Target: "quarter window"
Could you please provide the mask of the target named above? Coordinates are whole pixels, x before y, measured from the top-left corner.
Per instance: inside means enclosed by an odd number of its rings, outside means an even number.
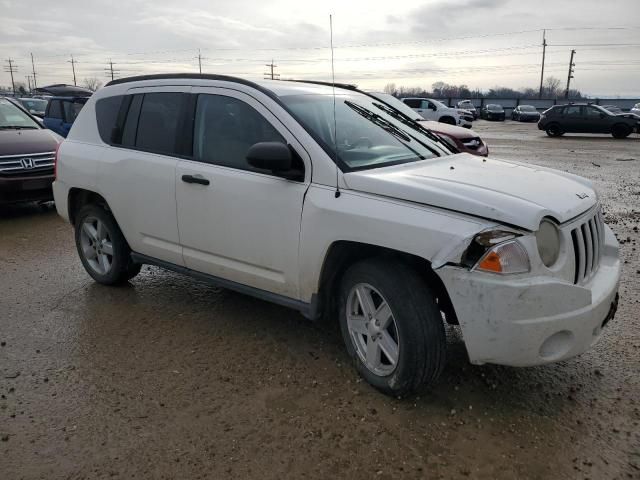
[[[113,135],[123,96],[113,96],[98,100],[95,107],[96,111],[96,117],[99,134],[103,142],[110,144],[114,141]]]
[[[175,154],[179,119],[184,97],[183,93],[145,93],[141,106],[135,143],[136,148],[162,154]]]
[[[195,117],[193,148],[194,159],[200,161],[239,169],[267,173],[263,170],[257,169],[249,165],[245,158],[250,147],[259,142],[277,142],[286,143],[285,139],[276,130],[262,115],[249,105],[235,98],[219,95],[202,94],[198,96]]]

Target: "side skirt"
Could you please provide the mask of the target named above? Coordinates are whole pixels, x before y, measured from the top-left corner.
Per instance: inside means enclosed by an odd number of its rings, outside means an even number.
[[[131,255],[132,260],[137,263],[157,266],[174,272],[186,275],[203,282],[231,290],[290,308],[298,311],[305,317],[309,319],[316,319],[318,314],[316,295],[313,296],[311,304],[298,300],[228,280],[167,262],[145,255],[134,252]]]

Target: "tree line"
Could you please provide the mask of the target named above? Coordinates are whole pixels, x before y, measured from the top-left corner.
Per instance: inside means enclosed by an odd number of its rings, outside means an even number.
[[[410,87],[398,86],[394,83],[388,83],[384,88],[384,92],[399,97],[424,97],[447,98],[511,98],[534,99],[539,97],[539,89],[529,88],[514,89],[509,87],[497,86],[484,91],[480,89],[470,89],[466,84],[456,85],[452,85],[439,81],[432,84],[430,91],[420,87]],[[552,76],[545,79],[542,90],[542,98],[555,98],[564,97],[565,91],[561,86],[561,81],[557,78]],[[569,89],[569,98],[576,99],[580,99],[584,98],[582,94],[579,90]]]

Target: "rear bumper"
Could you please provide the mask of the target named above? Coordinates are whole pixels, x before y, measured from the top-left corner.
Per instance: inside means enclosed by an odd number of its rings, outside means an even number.
[[[12,176],[0,177],[0,204],[7,204],[34,201],[53,201],[52,184],[54,177],[52,173],[35,176]]]
[[[490,363],[514,366],[529,366],[549,363],[566,359],[584,352],[599,340],[603,328],[613,316],[617,308],[619,279],[621,267],[618,257],[617,242],[608,227],[605,239],[605,250],[597,272],[585,285],[576,285],[549,277],[532,277],[515,280],[495,275],[449,266],[437,270],[445,285],[450,296],[459,321],[470,361],[476,364]]]

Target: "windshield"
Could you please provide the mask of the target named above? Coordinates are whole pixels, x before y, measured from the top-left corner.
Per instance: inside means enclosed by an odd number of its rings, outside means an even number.
[[[21,99],[20,101],[25,108],[30,111],[43,112],[45,111],[48,102],[46,100],[36,99]]]
[[[433,158],[449,154],[450,150],[431,133],[396,110],[365,95],[353,93],[335,95],[335,125],[334,121],[334,97],[330,95],[321,95],[315,94],[282,96],[281,100],[292,112],[306,129],[332,158],[336,158],[340,168],[346,171],[375,168]],[[338,133],[334,140],[334,131]]]
[[[488,105],[487,106],[487,110],[499,111],[503,110],[501,106],[496,104],[490,104]]]
[[[19,108],[8,100],[0,98],[0,129],[36,129],[40,127],[32,118]]]
[[[438,108],[439,109],[447,109],[448,107],[444,104],[443,103],[436,100],[430,99],[428,100],[435,104]]]
[[[527,112],[535,112],[537,111],[535,107],[528,105],[522,105],[518,108],[522,111]]]
[[[382,101],[388,104],[405,115],[409,117],[414,120],[419,121],[424,120],[421,116],[417,115],[415,111],[397,98],[389,94],[377,92],[368,92],[369,94]]]

